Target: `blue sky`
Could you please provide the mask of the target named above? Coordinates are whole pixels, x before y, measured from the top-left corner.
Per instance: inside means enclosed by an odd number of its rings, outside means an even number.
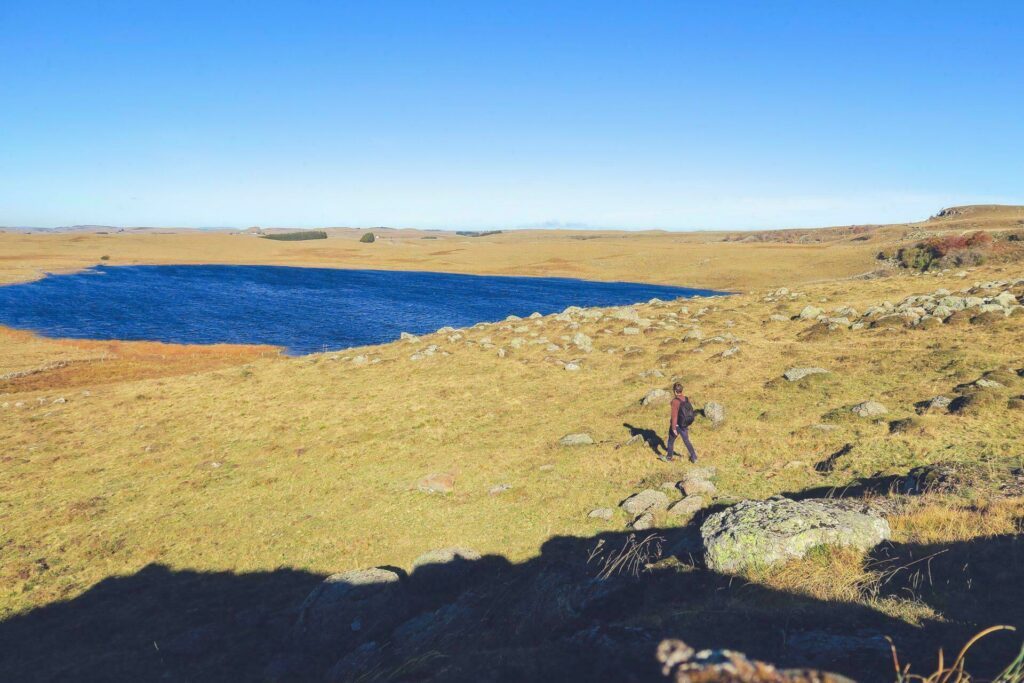
[[[967,203],[1024,203],[1024,2],[386,2],[5,1],[0,4],[0,225],[50,226],[89,223],[120,225],[263,226],[381,225],[452,228],[509,227],[558,223],[635,228],[760,228],[899,221],[923,218],[944,206]]]

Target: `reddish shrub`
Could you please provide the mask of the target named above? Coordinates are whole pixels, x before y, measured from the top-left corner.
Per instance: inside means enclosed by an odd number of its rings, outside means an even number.
[[[986,249],[993,241],[991,235],[986,232],[977,232],[966,235],[952,235],[929,238],[923,246],[936,258],[942,258],[953,252],[969,249]]]

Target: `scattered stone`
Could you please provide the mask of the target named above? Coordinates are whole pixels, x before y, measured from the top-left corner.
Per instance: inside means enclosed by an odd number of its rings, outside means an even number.
[[[820,308],[808,305],[802,310],[798,316],[802,320],[813,320],[824,314],[824,311]]]
[[[786,322],[790,320],[790,318],[784,315],[776,314],[772,314],[769,319],[774,322]]]
[[[588,512],[588,518],[607,520],[611,520],[614,515],[614,510],[610,508],[598,508]]]
[[[885,406],[878,402],[869,400],[856,405],[851,408],[851,412],[862,418],[870,418],[879,417],[887,414],[888,410]]]
[[[553,471],[555,467],[553,464],[542,464],[538,469],[543,472]]]
[[[651,489],[647,489],[629,497],[619,505],[623,510],[632,515],[639,515],[648,512],[664,510],[669,506],[669,497],[663,492]]]
[[[58,397],[51,402],[54,404],[63,404],[67,403],[67,402],[66,398],[62,397]]]
[[[581,350],[588,353],[593,350],[591,338],[581,332],[577,332],[572,339],[573,344],[577,346]]]
[[[888,522],[862,502],[845,499],[812,499],[796,501],[777,496],[762,501],[743,501],[728,509],[710,516],[701,527],[708,567],[716,571],[733,573],[748,568],[769,566],[792,559],[802,558],[811,548],[824,545],[846,546],[867,550],[892,536]]]
[[[720,353],[719,356],[724,359],[724,358],[728,358],[733,356],[739,353],[741,349],[737,346],[734,346]]]
[[[686,497],[705,495],[712,496],[717,493],[717,488],[713,482],[703,479],[690,478],[681,482],[680,488],[681,488]]]
[[[594,444],[593,438],[587,433],[574,433],[563,436],[559,441],[560,445],[567,447],[590,445]]]
[[[406,332],[400,332],[400,339],[406,341],[411,342],[415,342],[419,341],[419,337],[410,333]]]
[[[639,515],[631,522],[630,527],[637,531],[647,530],[653,527],[654,523],[654,519],[651,513],[647,512]]]
[[[511,484],[503,483],[504,484],[499,484],[490,488],[488,492],[490,496],[498,495],[512,489]]]
[[[798,381],[803,378],[811,375],[822,374],[828,374],[829,371],[819,367],[803,367],[801,368],[791,368],[785,371],[783,375],[786,380],[792,382]]]
[[[448,473],[437,473],[428,475],[419,481],[417,485],[417,489],[422,492],[431,494],[440,493],[449,493],[453,490],[455,481],[455,475]]]
[[[581,365],[577,362],[573,361],[570,361],[563,366],[563,369],[567,371],[578,371],[581,369]]]
[[[687,496],[673,504],[668,509],[668,514],[677,517],[690,517],[705,506],[705,498],[701,495],[687,495]]]
[[[670,402],[672,398],[672,394],[667,390],[660,388],[650,390],[641,401],[641,405],[648,406],[666,404]]]
[[[919,414],[946,411],[953,400],[941,395],[925,401],[916,404],[916,412]]]
[[[632,307],[624,307],[613,310],[610,315],[613,319],[629,321],[636,321],[640,319],[638,311]]]
[[[628,336],[639,335],[641,332],[640,328],[631,326],[628,326],[622,329],[622,334]]]

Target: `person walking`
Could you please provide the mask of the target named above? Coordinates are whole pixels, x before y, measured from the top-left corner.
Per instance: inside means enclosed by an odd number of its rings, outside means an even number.
[[[689,454],[690,463],[697,463],[698,457],[689,439],[688,430],[695,418],[695,412],[689,398],[684,394],[682,384],[677,382],[673,384],[674,397],[670,405],[670,426],[667,444],[667,461],[671,461],[675,458],[674,447],[676,438],[680,436]]]

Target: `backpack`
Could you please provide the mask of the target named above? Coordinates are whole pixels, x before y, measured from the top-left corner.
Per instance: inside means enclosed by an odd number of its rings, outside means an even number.
[[[695,411],[688,397],[684,396],[680,402],[678,410],[677,424],[681,428],[689,427],[695,421]]]

